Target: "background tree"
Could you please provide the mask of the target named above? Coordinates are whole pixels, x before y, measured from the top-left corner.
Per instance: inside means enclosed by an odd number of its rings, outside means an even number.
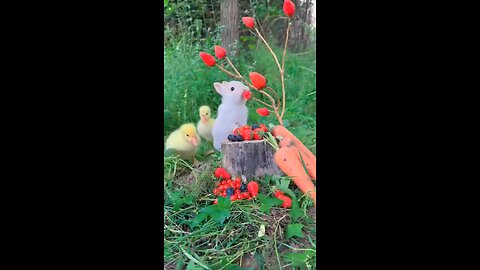
[[[223,0],[220,5],[220,15],[221,13],[220,22],[222,29],[221,35],[222,37],[222,43],[223,47],[227,49],[227,54],[232,56],[237,56],[238,52],[236,44],[239,39],[240,17],[238,0]]]

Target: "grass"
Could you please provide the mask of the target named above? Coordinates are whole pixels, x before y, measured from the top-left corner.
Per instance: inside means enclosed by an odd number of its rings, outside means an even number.
[[[315,227],[309,211],[312,207],[312,201],[301,193],[287,178],[279,178],[267,177],[255,180],[259,183],[261,196],[249,201],[237,201],[224,206],[221,202],[213,208],[212,203],[215,198],[211,193],[217,181],[213,177],[213,170],[220,166],[221,154],[206,156],[205,152],[214,148],[204,141],[196,156],[205,165],[200,169],[194,168],[190,163],[174,157],[165,157],[164,162],[164,240],[165,246],[164,253],[165,269],[315,269],[316,244]],[[218,69],[206,67],[197,55],[201,51],[213,52],[213,45],[202,47],[181,42],[165,49],[164,89],[165,107],[164,138],[183,123],[199,121],[198,108],[203,105],[210,105],[214,115],[221,100],[213,88],[213,82],[232,80]],[[312,152],[316,154],[316,109],[315,100],[316,86],[315,50],[297,55],[287,54],[286,63],[286,83],[287,108],[284,118],[289,124],[289,130],[297,136]],[[265,75],[271,88],[280,89],[279,73],[271,56],[261,45],[256,50],[242,54],[239,59],[234,60],[237,69],[248,78],[248,72],[255,71]],[[279,186],[291,195],[296,203],[292,209],[283,209],[274,201],[271,186]],[[247,104],[250,111],[249,123],[277,123],[274,116],[260,117],[255,113],[255,109],[263,106],[250,100]],[[276,55],[281,55],[280,49]]]

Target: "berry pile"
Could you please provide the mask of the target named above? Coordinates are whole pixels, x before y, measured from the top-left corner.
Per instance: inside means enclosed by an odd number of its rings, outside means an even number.
[[[214,196],[218,196],[229,197],[231,201],[247,199],[247,200],[251,200],[252,198],[257,196],[259,188],[258,183],[251,181],[247,184],[241,182],[243,181],[237,176],[233,181],[230,177],[230,174],[223,168],[217,168],[214,173],[215,177],[220,179],[213,191]],[[217,204],[217,199],[215,199],[214,204]]]
[[[269,131],[267,127],[263,124],[255,124],[251,126],[247,125],[237,128],[234,130],[233,134],[228,135],[227,139],[233,142],[237,141],[238,142],[252,140],[262,140],[265,133]]]

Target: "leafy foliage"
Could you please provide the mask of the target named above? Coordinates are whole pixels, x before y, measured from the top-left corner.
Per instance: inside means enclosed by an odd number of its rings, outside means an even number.
[[[260,207],[260,211],[264,212],[265,213],[270,213],[270,211],[271,207],[276,206],[280,206],[283,202],[282,200],[275,198],[270,198],[266,196],[263,194],[259,194],[258,197],[261,203]]]
[[[183,205],[192,203],[193,197],[191,194],[184,196],[184,192],[183,190],[179,190],[177,191],[169,193],[174,206],[174,210],[178,211]]]
[[[231,216],[230,208],[231,202],[229,199],[223,197],[219,197],[218,200],[218,204],[208,206],[202,209],[195,220],[191,223],[193,227],[199,226],[201,222],[208,218],[212,218],[211,219],[216,221],[221,224],[223,224],[225,220]]]
[[[286,238],[288,239],[293,237],[295,236],[299,237],[303,237],[302,229],[304,225],[302,224],[294,223],[296,224],[289,224],[287,228],[286,234]]]
[[[293,266],[299,267],[301,268],[305,268],[307,262],[315,256],[315,252],[311,251],[304,251],[306,252],[293,253],[289,253],[285,255],[284,254],[284,259],[291,262]]]

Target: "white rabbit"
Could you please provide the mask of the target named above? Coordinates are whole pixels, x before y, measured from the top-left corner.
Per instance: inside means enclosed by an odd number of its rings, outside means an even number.
[[[236,128],[247,124],[248,114],[248,110],[245,104],[246,100],[243,96],[243,92],[250,90],[242,83],[237,81],[225,82],[225,81],[221,83],[215,82],[214,85],[215,90],[222,96],[222,102],[217,111],[217,118],[212,130],[214,148],[220,151],[222,142],[227,139],[228,135],[233,134],[233,130]]]

